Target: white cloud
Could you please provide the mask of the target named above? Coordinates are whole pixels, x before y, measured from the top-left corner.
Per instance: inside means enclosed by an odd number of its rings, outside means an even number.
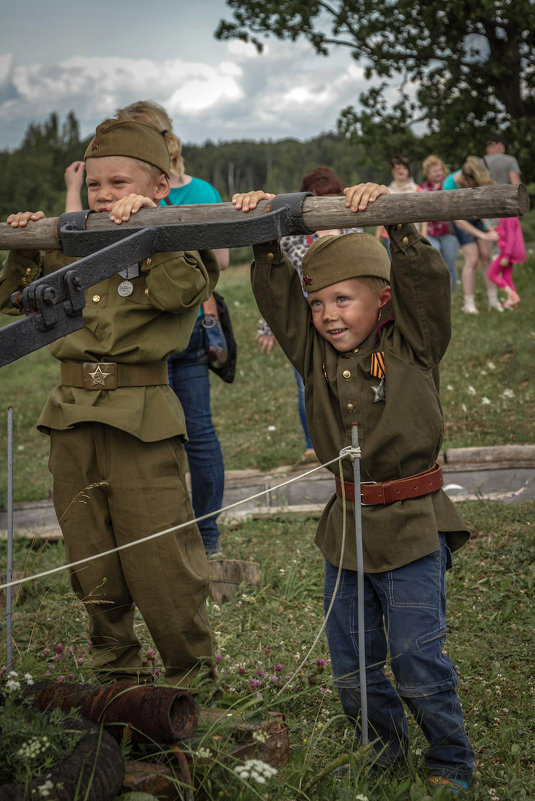
[[[103,118],[113,115],[117,108],[139,99],[149,98],[161,103],[173,118],[176,131],[185,142],[245,138],[308,138],[334,128],[338,113],[343,106],[357,102],[359,93],[365,88],[362,69],[346,56],[317,57],[307,42],[287,43],[270,40],[262,55],[250,44],[233,41],[226,44],[224,57],[217,64],[171,59],[159,61],[148,58],[109,57],[97,58],[74,56],[52,65],[19,64],[8,55],[0,57],[0,147],[13,147],[18,145],[29,122],[43,121],[52,110],[64,115],[72,109],[81,123],[82,135],[89,135]]]

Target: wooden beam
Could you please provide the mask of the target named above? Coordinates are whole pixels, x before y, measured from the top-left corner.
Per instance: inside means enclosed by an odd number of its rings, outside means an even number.
[[[365,210],[354,214],[345,207],[345,198],[341,196],[317,197],[313,196],[305,198],[302,208],[302,220],[310,232],[323,229],[362,226],[386,225],[403,222],[512,217],[521,217],[530,209],[526,188],[521,185],[495,185],[477,188],[435,192],[417,192],[382,196]],[[191,223],[236,222],[245,218],[260,217],[270,210],[270,202],[262,201],[256,209],[246,215],[235,209],[232,203],[168,206],[141,210],[126,223],[120,224],[123,229],[137,229],[141,227]],[[15,230],[6,223],[0,223],[0,249],[59,249],[57,227],[59,218],[45,218]],[[91,213],[87,218],[86,231],[116,230],[117,225],[111,222],[107,213]]]

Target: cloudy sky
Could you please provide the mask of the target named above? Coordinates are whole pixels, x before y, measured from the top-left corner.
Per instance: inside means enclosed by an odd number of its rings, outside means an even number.
[[[172,116],[175,132],[186,142],[196,143],[243,138],[258,139],[291,137],[306,139],[334,128],[339,110],[356,102],[364,84],[362,66],[353,63],[348,53],[339,51],[330,58],[316,56],[306,42],[288,43],[270,39],[262,56],[244,42],[217,42],[212,35],[221,17],[232,18],[224,0],[143,0],[95,0],[82,4],[68,0],[24,1],[3,6],[0,24],[0,149],[18,147],[30,121],[41,122],[54,110],[62,117],[72,109],[80,122],[82,136],[89,135],[101,120],[112,115],[118,107],[140,99],[152,99],[162,104]]]

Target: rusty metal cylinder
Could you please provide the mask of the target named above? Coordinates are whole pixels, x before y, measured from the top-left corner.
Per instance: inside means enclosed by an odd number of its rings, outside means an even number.
[[[198,721],[197,709],[193,696],[185,691],[165,686],[149,686],[120,683],[108,686],[97,686],[81,684],[56,683],[43,681],[35,683],[31,688],[34,704],[41,711],[50,710],[57,707],[68,713],[73,708],[79,710],[84,717],[103,726],[120,741],[125,727],[129,727],[132,742],[144,742],[169,743],[189,737],[196,728]]]

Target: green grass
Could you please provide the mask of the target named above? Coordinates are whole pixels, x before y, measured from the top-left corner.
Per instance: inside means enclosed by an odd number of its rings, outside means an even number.
[[[194,774],[209,799],[312,799],[348,801],[362,796],[371,801],[430,801],[423,765],[425,741],[414,721],[410,720],[411,744],[409,764],[395,775],[373,782],[352,730],[344,717],[331,682],[328,652],[323,634],[298,675],[292,675],[307,655],[322,623],[322,560],[312,541],[317,520],[283,516],[268,520],[251,521],[223,533],[225,551],[234,558],[253,559],[261,565],[261,583],[259,587],[242,586],[233,600],[219,606],[210,601],[208,606],[219,662],[220,705],[241,709],[249,720],[260,720],[273,710],[285,714],[290,734],[290,763],[264,785],[244,784],[236,776],[228,742],[219,728],[201,727],[191,747],[198,754],[200,747],[211,755],[193,759]],[[459,691],[466,717],[467,731],[476,751],[477,771],[475,784],[464,797],[468,801],[529,801],[535,797],[535,741],[533,637],[534,617],[532,602],[535,583],[535,503],[512,505],[485,501],[461,504],[461,511],[473,533],[471,541],[454,556],[454,568],[448,575],[448,652],[459,670]],[[14,669],[42,678],[88,681],[87,620],[82,606],[71,594],[66,572],[24,585],[13,612]],[[63,544],[44,544],[16,538],[14,568],[30,575],[64,563]],[[315,783],[322,770],[346,752],[358,778],[355,784],[348,778],[337,781],[330,775]],[[141,617],[136,618],[136,630],[146,648],[153,647]],[[286,676],[291,676],[291,686],[279,693]],[[0,665],[5,663],[4,641],[0,645]],[[5,543],[0,543],[1,560],[5,563]]]
[[[482,280],[478,276],[477,299],[481,312],[477,317],[463,314],[461,289],[453,298],[453,333],[450,346],[442,365],[441,393],[445,419],[445,448],[533,442],[535,421],[535,386],[532,375],[535,340],[535,254],[515,270],[515,278],[522,300],[516,311],[500,314],[487,311]],[[212,375],[212,409],[224,454],[226,468],[232,470],[251,468],[270,470],[282,464],[294,464],[304,452],[304,440],[298,416],[293,370],[277,345],[270,357],[260,353],[255,338],[259,315],[250,287],[247,265],[230,267],[221,277],[219,288],[229,306],[239,348],[236,380],[231,386]],[[47,469],[48,439],[33,427],[49,391],[57,380],[58,366],[45,348],[2,368],[0,387],[0,452],[6,453],[6,417],[9,404],[14,408],[14,501],[19,502],[43,499],[50,490],[51,482]],[[1,458],[0,504],[5,503],[5,458]],[[1,316],[3,323],[13,319]]]

